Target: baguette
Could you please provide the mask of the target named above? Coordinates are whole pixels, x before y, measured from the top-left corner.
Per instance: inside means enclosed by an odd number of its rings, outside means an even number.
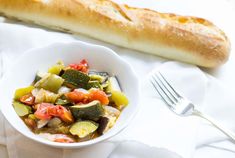
[[[227,61],[230,51],[230,44],[229,40],[221,30],[210,22],[204,19],[190,16],[183,16],[167,13],[160,13],[149,9],[135,8],[124,5],[120,5],[108,0],[0,0],[0,13],[6,17],[15,18],[27,22],[31,22],[51,28],[61,30],[75,34],[80,33],[107,42],[120,46],[152,54],[171,59],[211,68],[219,66]]]

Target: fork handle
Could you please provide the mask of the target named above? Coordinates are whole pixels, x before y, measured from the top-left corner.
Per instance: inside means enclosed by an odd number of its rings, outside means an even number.
[[[200,117],[208,121],[215,127],[225,134],[227,136],[232,139],[235,144],[235,133],[228,129],[224,127],[216,121],[209,116],[208,116],[197,110],[194,110],[193,115]]]

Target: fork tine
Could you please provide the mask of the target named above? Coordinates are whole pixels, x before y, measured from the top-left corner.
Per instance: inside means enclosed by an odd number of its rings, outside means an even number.
[[[163,85],[167,85],[171,90],[171,92],[172,90],[177,97],[182,97],[170,84],[165,78],[159,70],[158,73],[166,84]],[[161,79],[161,81],[162,81],[162,80]]]
[[[157,73],[153,75],[157,79],[158,83],[159,84],[161,88],[168,97],[172,99],[171,100],[175,103],[178,101],[178,97],[171,93],[173,92],[168,88],[166,84],[160,77]]]
[[[194,107],[193,103],[186,98],[180,95],[170,84],[161,73],[162,72],[155,72],[157,73],[153,73],[150,79],[151,82],[156,90],[162,98],[162,99],[168,106],[173,112],[181,116],[186,116],[191,115],[194,109]]]
[[[151,80],[150,80],[152,84],[156,90],[163,100],[168,106],[172,106],[174,104],[176,103],[172,100],[173,99],[168,96],[166,92],[163,88],[159,83],[159,81],[157,81],[156,77],[152,76]]]

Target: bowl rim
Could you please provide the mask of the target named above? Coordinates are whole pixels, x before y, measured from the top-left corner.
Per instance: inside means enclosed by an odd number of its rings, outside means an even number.
[[[136,77],[137,88],[136,86],[137,91],[136,93],[137,95],[135,109],[133,112],[124,123],[121,124],[119,128],[117,128],[115,132],[105,134],[97,138],[82,142],[70,143],[60,143],[47,140],[43,138],[39,139],[30,135],[25,134],[24,132],[17,128],[17,126],[12,123],[8,118],[9,116],[4,112],[4,108],[0,105],[0,110],[4,116],[5,118],[10,124],[12,126],[20,133],[26,137],[37,142],[47,145],[59,148],[78,148],[96,144],[103,141],[108,139],[116,135],[125,129],[128,125],[134,118],[139,110],[140,104],[139,105],[140,89],[140,82],[135,71],[134,70],[132,66],[115,52],[111,49],[104,46],[99,45],[95,44],[91,44],[86,42],[78,41],[74,41],[72,42],[57,42],[39,47],[32,48],[26,51],[17,59],[16,60],[14,64],[13,64],[8,68],[0,81],[0,85],[3,84],[10,74],[10,70],[14,68],[17,64],[19,62],[29,54],[33,53],[36,51],[47,49],[63,45],[64,46],[74,45],[86,47],[92,47],[95,49],[101,49],[105,50],[104,52],[114,56],[115,58],[124,64],[129,68],[133,75],[135,79]],[[36,135],[36,134],[32,132],[32,133]]]

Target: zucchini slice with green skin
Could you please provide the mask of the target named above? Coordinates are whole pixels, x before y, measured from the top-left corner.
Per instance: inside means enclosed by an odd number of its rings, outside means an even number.
[[[24,116],[29,114],[32,113],[32,108],[19,102],[15,102],[17,101],[13,102],[13,106],[15,110],[15,112],[16,112],[18,116]]]
[[[83,138],[91,134],[96,131],[99,125],[99,124],[92,121],[81,121],[74,123],[70,129],[71,130],[69,130],[72,135],[76,135],[80,138]]]
[[[69,107],[74,117],[74,118],[79,119],[85,119],[92,120],[96,121],[99,120],[100,117],[104,115],[104,109],[100,102],[96,100],[94,101],[93,101],[87,104],[83,104],[71,106]]]
[[[87,88],[88,90],[92,88],[97,88],[102,90],[102,88],[101,84],[97,81],[89,81],[87,85]]]
[[[95,75],[102,76],[104,80],[102,81],[106,81],[108,79],[109,75],[107,72],[99,72],[92,70],[90,70],[88,74],[90,75],[88,76],[93,76],[94,78]]]
[[[94,81],[99,81],[97,82],[101,83],[105,82],[106,78],[103,76],[98,75],[94,74],[90,75],[89,75],[91,80]]]
[[[65,85],[69,85],[69,87],[71,87],[70,85],[72,85],[77,88],[82,88],[86,89],[88,83],[90,79],[90,77],[88,75],[81,72],[77,70],[69,69],[67,70],[65,70],[65,71],[61,77],[64,79],[65,79]]]

